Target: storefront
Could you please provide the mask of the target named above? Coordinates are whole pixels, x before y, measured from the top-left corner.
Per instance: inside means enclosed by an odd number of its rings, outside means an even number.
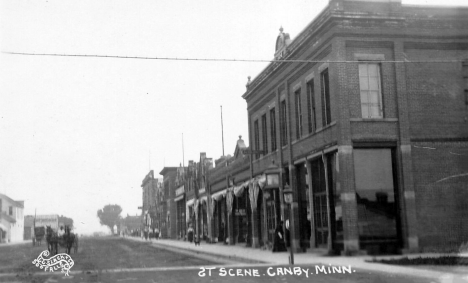
[[[213,235],[217,240],[217,242],[221,242],[225,243],[228,232],[227,231],[227,219],[226,200],[225,195],[226,197],[226,188],[224,190],[217,192],[212,195],[213,205],[214,209],[213,214],[213,223],[214,221],[213,230]]]
[[[251,221],[250,219],[251,215],[249,206],[250,206],[248,191],[246,188],[248,188],[249,180],[233,188],[234,199],[233,200],[233,227],[234,227],[233,231],[234,239],[235,243],[245,243],[250,244],[251,230]]]
[[[185,193],[184,186],[180,186],[175,192],[176,196],[174,200],[176,204],[176,234],[178,239],[183,239],[185,238],[186,230],[186,222],[185,215],[186,211],[185,198]]]

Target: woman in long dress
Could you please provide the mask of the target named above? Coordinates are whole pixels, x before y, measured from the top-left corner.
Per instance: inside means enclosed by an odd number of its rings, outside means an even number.
[[[273,248],[273,252],[278,252],[287,251],[285,244],[284,234],[283,229],[283,222],[281,221],[277,226],[275,230],[274,243]]]

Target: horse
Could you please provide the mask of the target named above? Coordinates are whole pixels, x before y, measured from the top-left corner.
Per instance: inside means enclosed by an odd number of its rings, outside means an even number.
[[[51,254],[58,254],[58,247],[65,247],[67,254],[70,254],[72,246],[74,248],[74,252],[77,253],[78,249],[78,238],[75,234],[70,232],[69,226],[65,226],[65,232],[63,236],[58,236],[56,232],[49,226],[47,226],[47,234],[46,238],[48,245],[48,249]]]
[[[50,226],[46,226],[46,237],[47,247],[50,254],[52,255],[55,253],[53,252],[54,250],[56,254],[57,248],[57,236],[56,234]]]

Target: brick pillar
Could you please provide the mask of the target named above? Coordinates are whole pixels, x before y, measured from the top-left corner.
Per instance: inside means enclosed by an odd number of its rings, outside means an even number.
[[[415,196],[412,165],[410,133],[408,96],[406,88],[406,72],[405,63],[406,57],[404,53],[404,43],[401,41],[394,41],[394,60],[399,63],[395,63],[396,83],[396,90],[397,96],[399,136],[398,172],[399,178],[398,182],[399,186],[400,204],[402,208],[402,227],[405,252],[419,252],[419,242],[417,232],[417,222]]]
[[[291,186],[293,191],[293,196],[292,210],[292,214],[290,217],[290,232],[291,242],[293,245],[293,251],[296,253],[302,252],[300,245],[300,233],[299,220],[298,199],[297,182],[295,166],[292,164],[289,165],[289,170]]]
[[[344,254],[355,254],[359,249],[359,241],[358,218],[356,196],[354,181],[354,163],[352,154],[353,150],[352,146],[348,145],[339,146],[338,156],[340,172],[337,177],[337,186],[341,186],[341,196],[343,216],[344,248]]]
[[[337,191],[341,191],[341,196],[343,216],[344,250],[343,254],[353,254],[359,251],[359,238],[357,208],[354,178],[353,150],[351,137],[350,110],[350,105],[348,89],[349,87],[348,82],[347,63],[337,63],[329,65],[330,77],[330,91],[336,94],[337,107],[335,112],[332,112],[332,119],[336,119],[339,133],[338,142],[338,154],[339,170],[336,181]],[[346,61],[346,45],[343,39],[333,41],[332,46],[333,59],[339,61]]]
[[[310,242],[310,246],[312,249],[315,248],[316,244],[315,239],[315,228],[314,209],[312,179],[312,174],[311,165],[310,161],[306,161],[307,174],[308,178],[308,182],[309,202],[309,207],[311,215],[310,214],[311,233]]]
[[[257,228],[259,224],[257,218],[258,217],[257,212],[257,208],[255,207],[252,211],[251,215],[252,231],[252,248],[257,248],[261,245],[259,245],[259,241],[258,228]]]
[[[234,245],[234,216],[232,212],[229,212],[228,215],[228,229],[229,245]]]

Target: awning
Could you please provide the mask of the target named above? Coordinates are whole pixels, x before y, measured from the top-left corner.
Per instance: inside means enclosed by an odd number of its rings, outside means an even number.
[[[4,219],[9,222],[12,223],[16,223],[16,222],[15,218],[14,218],[10,216],[4,212],[1,212],[0,210],[0,219]]]
[[[264,185],[265,187],[266,181],[266,175],[264,174],[260,176],[258,180],[258,184],[261,189],[263,189]]]
[[[222,198],[225,197],[226,193],[227,190],[225,189],[223,190],[222,190],[213,194],[212,195],[211,197],[217,201],[218,201]]]
[[[203,196],[200,198],[200,202],[202,203],[207,201],[207,196],[205,196],[207,195]]]
[[[190,206],[193,205],[195,199],[190,199],[192,200],[187,201],[186,206]]]
[[[243,193],[245,188],[248,188],[250,181],[251,180],[249,180],[235,187],[234,188],[233,190],[235,195],[237,196],[235,197],[240,197]]]
[[[234,187],[233,191],[235,192],[233,193],[237,196],[235,197],[238,197],[242,195],[244,191],[244,187],[241,185],[239,186]]]
[[[1,222],[0,225],[0,229],[4,230],[2,231],[7,231],[8,230],[5,225],[4,226]]]

